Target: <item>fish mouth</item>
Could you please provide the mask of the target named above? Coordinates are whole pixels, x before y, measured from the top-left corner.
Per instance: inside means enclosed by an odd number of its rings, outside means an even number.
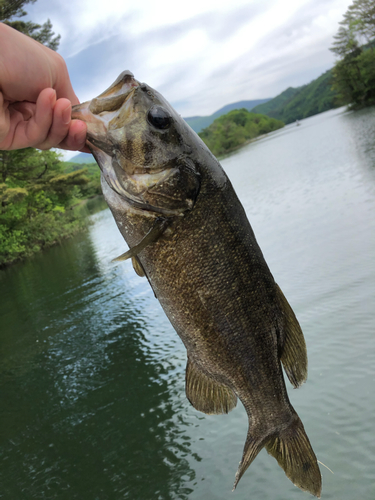
[[[88,138],[102,135],[104,133],[108,123],[116,114],[127,100],[133,95],[136,88],[140,86],[140,82],[136,81],[134,76],[129,70],[122,72],[112,85],[97,97],[89,101],[73,106],[71,115],[72,119],[78,119],[87,123],[88,127]]]

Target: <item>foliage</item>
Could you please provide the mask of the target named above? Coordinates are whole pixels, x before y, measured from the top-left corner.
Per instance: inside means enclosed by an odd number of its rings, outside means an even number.
[[[29,36],[41,43],[47,46],[53,50],[57,50],[60,39],[60,35],[53,36],[56,34],[52,30],[52,25],[49,19],[42,25],[34,23],[31,21],[25,21],[18,19],[27,15],[27,13],[23,8],[24,5],[30,3],[35,3],[36,0],[0,0],[0,21]]]
[[[244,108],[238,110],[234,110],[218,118],[208,127],[198,134],[206,144],[213,154],[218,155],[222,155],[231,151],[239,147],[248,141],[260,135],[268,133],[284,126],[283,122],[263,115],[250,112]]]
[[[184,118],[185,120],[194,131],[198,133],[205,128],[207,128],[217,118],[235,109],[239,109],[244,108],[250,111],[256,106],[260,104],[265,103],[271,99],[259,99],[257,100],[248,100],[240,101],[226,105],[215,112],[211,115],[207,116],[197,116]]]
[[[375,24],[375,0],[354,0],[353,4],[349,7],[342,20],[331,49],[339,58],[334,67],[333,72],[334,77],[333,88],[337,93],[341,104],[349,104],[352,108],[357,108],[375,104],[375,54],[374,50]]]
[[[333,77],[331,69],[309,84],[298,88],[289,88],[278,96],[265,104],[256,107],[253,111],[264,113],[271,117],[277,118],[287,124],[331,109],[340,105],[336,91],[332,87],[332,81]]]
[[[334,88],[337,90],[339,98],[342,104],[348,104],[353,108],[359,108],[375,104],[375,54],[373,50],[358,50],[358,52],[354,52],[345,56],[342,60],[337,62],[334,68]]]
[[[281,115],[283,107],[299,92],[302,87],[295,88],[289,87],[283,92],[267,102],[254,107],[251,111],[255,113],[259,113],[276,118],[279,118]]]
[[[97,193],[100,188],[98,182],[90,178],[86,168],[73,170],[69,172],[64,171],[64,164],[60,161],[57,153],[50,151],[40,151],[31,148],[17,151],[0,151],[0,266],[10,263],[20,258],[29,256],[43,248],[60,241],[64,238],[73,234],[84,225],[82,221],[77,219],[74,208],[81,200]]]
[[[101,178],[101,172],[96,162],[85,164],[76,163],[72,162],[64,162],[64,170],[66,173],[77,172],[81,171],[83,168],[87,173],[88,181],[84,188],[80,187],[85,198],[90,198],[102,194],[100,176]]]

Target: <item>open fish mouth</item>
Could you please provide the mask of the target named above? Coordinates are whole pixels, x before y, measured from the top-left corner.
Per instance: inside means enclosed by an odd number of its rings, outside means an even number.
[[[98,115],[104,112],[118,111],[124,103],[133,93],[135,88],[139,86],[141,83],[134,79],[134,75],[129,71],[124,71],[110,87],[96,98],[92,99],[89,105],[89,109],[91,113]]]
[[[126,101],[133,95],[134,91],[140,84],[129,70],[123,71],[112,85],[97,97],[91,100],[72,107],[72,119],[79,119],[89,124],[88,140],[90,141],[90,136],[97,136],[104,132],[104,128],[99,125],[99,121],[106,127]]]

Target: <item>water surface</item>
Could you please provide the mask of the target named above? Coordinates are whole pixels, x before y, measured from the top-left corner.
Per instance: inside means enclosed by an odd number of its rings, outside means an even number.
[[[309,497],[291,484],[273,458],[263,450],[241,480],[235,494],[231,489],[246,435],[247,417],[241,404],[226,416],[205,416],[189,406],[184,394],[185,349],[156,301],[146,280],[136,276],[129,261],[116,266],[110,261],[127,249],[108,210],[95,215],[89,231],[28,261],[0,272],[0,499],[102,500],[107,499],[248,499],[277,500]],[[375,338],[374,334],[375,268],[375,108],[355,113],[338,109],[302,121],[299,127],[292,125],[251,144],[222,161],[245,208],[271,270],[295,310],[304,331],[309,353],[309,379],[299,390],[288,389],[292,402],[300,415],[318,457],[334,474],[322,467],[324,499],[375,499]]]

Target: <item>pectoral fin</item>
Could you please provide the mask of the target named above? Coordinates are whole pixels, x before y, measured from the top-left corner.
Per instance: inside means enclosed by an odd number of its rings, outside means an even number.
[[[284,345],[282,349],[281,360],[286,373],[290,381],[293,385],[296,388],[306,381],[307,375],[307,354],[305,340],[301,328],[295,315],[292,309],[280,288],[276,284],[277,288],[278,301],[283,314]]]
[[[144,249],[151,244],[157,241],[161,235],[162,235],[168,224],[168,220],[161,217],[157,217],[152,227],[149,231],[139,243],[123,254],[116,258],[112,260],[112,262],[123,261],[135,257]]]
[[[195,409],[207,414],[222,414],[227,413],[233,409],[237,403],[237,397],[231,389],[225,385],[218,382],[207,375],[199,368],[195,362],[188,359],[186,370],[186,394],[188,399]]]
[[[133,256],[135,257],[132,257],[132,262],[134,270],[138,276],[143,277],[145,276],[145,272],[141,263],[138,257],[137,256]]]

